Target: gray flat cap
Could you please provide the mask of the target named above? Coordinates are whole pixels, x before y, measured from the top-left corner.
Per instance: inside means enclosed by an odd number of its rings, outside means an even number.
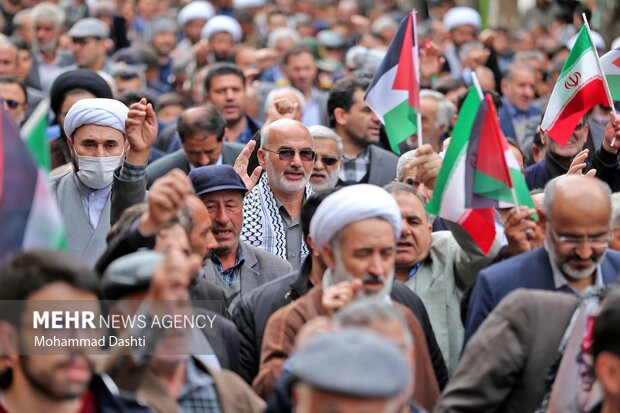
[[[142,250],[121,257],[112,262],[107,268],[103,276],[101,283],[101,291],[106,299],[115,300],[119,299],[130,294],[140,292],[148,289],[155,269],[160,262],[165,258],[164,254],[150,250]]]
[[[324,333],[314,338],[294,353],[292,360],[292,373],[303,382],[323,391],[352,396],[363,397],[392,398],[402,392],[409,382],[409,366],[401,350],[395,345],[373,333],[364,330],[354,329],[346,329],[341,331]]]
[[[110,32],[109,28],[105,23],[100,20],[96,18],[85,18],[76,22],[71,28],[68,33],[68,36],[72,38],[81,38],[90,37],[101,38],[105,38],[109,37]]]

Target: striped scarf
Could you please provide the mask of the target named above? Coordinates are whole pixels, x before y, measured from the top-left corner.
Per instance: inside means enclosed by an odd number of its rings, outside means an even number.
[[[285,227],[279,211],[277,202],[269,185],[267,175],[263,174],[258,183],[244,199],[243,214],[244,214],[243,227],[240,236],[241,239],[250,245],[264,249],[275,255],[287,260],[287,256]],[[302,236],[301,253],[301,257],[302,261],[309,253],[308,248]],[[306,184],[305,195],[306,199],[312,194],[312,190],[309,184]]]

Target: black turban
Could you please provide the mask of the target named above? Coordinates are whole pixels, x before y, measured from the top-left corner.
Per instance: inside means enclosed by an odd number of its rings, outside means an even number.
[[[95,97],[113,99],[112,90],[106,81],[95,72],[84,69],[77,69],[65,72],[61,74],[55,79],[50,92],[50,97],[51,101],[50,105],[53,112],[57,116],[60,110],[66,94],[70,91],[76,89],[83,89],[92,93]]]

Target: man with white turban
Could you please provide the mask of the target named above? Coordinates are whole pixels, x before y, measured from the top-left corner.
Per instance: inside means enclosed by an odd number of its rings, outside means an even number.
[[[157,123],[153,107],[143,99],[128,108],[120,102],[112,99],[95,98],[80,100],[72,106],[65,118],[64,127],[74,169],[70,172],[50,178],[50,185],[63,214],[69,250],[90,264],[94,264],[106,248],[106,236],[111,225],[127,206],[141,202],[146,190],[146,177],[145,170],[151,146],[157,134]]]
[[[235,44],[240,42],[242,38],[242,30],[240,24],[232,17],[224,15],[219,15],[210,19],[204,26],[201,32],[201,38],[208,40],[212,55],[209,59],[210,63],[217,62],[228,61],[228,58]]]
[[[401,214],[397,203],[386,191],[374,185],[360,184],[341,189],[325,198],[316,210],[310,225],[310,238],[314,250],[318,251],[327,268],[321,285],[316,285],[306,294],[287,306],[282,308],[272,315],[265,327],[259,372],[253,383],[254,390],[265,399],[270,394],[282,370],[287,357],[293,353],[296,335],[308,321],[321,316],[330,316],[354,300],[369,296],[376,297],[389,301],[389,293],[392,287],[397,242],[401,229]],[[430,358],[427,344],[419,322],[407,307],[394,302],[405,314],[416,345],[416,367],[414,400],[430,410],[439,396],[439,389]]]
[[[461,46],[468,42],[477,40],[479,30],[481,29],[481,18],[479,13],[474,9],[467,7],[452,7],[444,16],[443,23],[450,36],[450,43],[446,46],[445,57],[450,68],[451,77],[455,79],[460,79],[462,70],[459,57],[459,53]]]

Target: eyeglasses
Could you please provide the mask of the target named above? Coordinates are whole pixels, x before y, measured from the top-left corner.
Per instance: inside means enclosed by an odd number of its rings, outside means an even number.
[[[605,248],[609,245],[610,235],[611,234],[607,233],[601,235],[591,236],[588,235],[584,236],[562,235],[558,235],[553,228],[549,224],[550,231],[553,237],[557,239],[558,243],[566,247],[573,248],[579,248],[582,244],[587,243],[594,248]]]
[[[316,154],[316,160],[321,160],[322,163],[327,166],[334,166],[339,160],[340,159],[329,156],[323,156],[319,154]]]
[[[23,104],[23,103],[17,101],[12,99],[7,99],[5,100],[4,101],[5,107],[8,109],[15,109]]]
[[[265,151],[278,154],[281,161],[290,161],[294,158],[296,153],[298,152],[301,160],[304,162],[310,162],[315,160],[317,154],[313,150],[309,149],[302,149],[298,150],[290,148],[284,148],[277,151],[268,149],[267,148],[263,148]]]

